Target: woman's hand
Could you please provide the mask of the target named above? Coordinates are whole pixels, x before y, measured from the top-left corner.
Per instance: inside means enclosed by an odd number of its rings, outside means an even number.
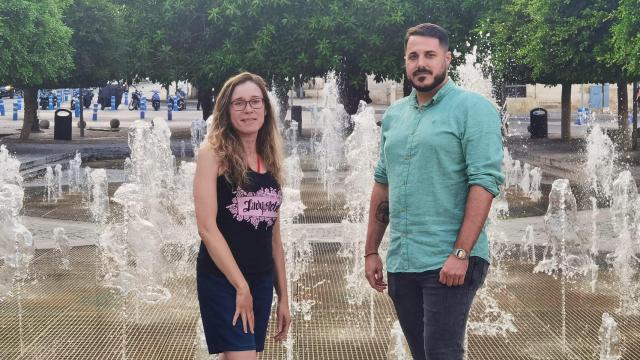
[[[288,301],[285,297],[284,299],[278,299],[277,312],[277,333],[274,337],[274,341],[280,342],[286,339],[289,328],[292,320],[288,303]]]
[[[255,321],[253,309],[253,303],[252,296],[250,290],[248,286],[247,286],[237,290],[236,301],[236,310],[233,318],[232,325],[235,326],[238,318],[241,318],[244,332],[246,334],[248,329],[253,335]]]

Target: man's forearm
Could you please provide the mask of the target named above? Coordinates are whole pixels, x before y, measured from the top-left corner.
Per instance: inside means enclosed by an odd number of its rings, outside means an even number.
[[[365,254],[368,254],[377,252],[389,222],[389,208],[388,185],[375,182],[374,187],[373,187],[370,204],[365,250]]]
[[[493,195],[480,186],[474,185],[469,188],[463,221],[455,243],[454,248],[460,248],[464,249],[470,254],[482,230],[490,210],[493,198]]]

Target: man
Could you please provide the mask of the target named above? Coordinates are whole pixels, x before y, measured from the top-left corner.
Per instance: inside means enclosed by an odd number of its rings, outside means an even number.
[[[463,360],[465,328],[471,304],[478,288],[483,284],[489,265],[489,248],[484,226],[492,201],[504,179],[501,169],[502,157],[501,122],[495,107],[481,95],[462,90],[447,77],[451,58],[446,30],[434,24],[421,24],[408,30],[405,39],[405,56],[406,74],[414,89],[410,95],[392,104],[383,117],[381,133],[380,158],[375,170],[375,184],[372,192],[365,250],[365,275],[371,286],[381,293],[387,286],[383,278],[383,268],[378,248],[388,223],[390,223],[390,244],[387,258],[388,290],[414,359],[419,360]]]

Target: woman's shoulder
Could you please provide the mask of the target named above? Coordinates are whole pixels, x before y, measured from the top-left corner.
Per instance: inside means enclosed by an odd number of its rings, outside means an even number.
[[[197,167],[206,167],[210,169],[215,169],[216,175],[217,176],[223,172],[221,159],[211,144],[205,141],[198,149],[197,160]]]

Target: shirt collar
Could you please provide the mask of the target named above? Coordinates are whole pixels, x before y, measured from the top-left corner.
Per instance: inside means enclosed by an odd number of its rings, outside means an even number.
[[[428,102],[422,105],[422,107],[426,107],[430,105],[434,105],[443,100],[446,96],[448,94],[458,87],[457,86],[454,81],[449,77],[447,81],[443,87],[439,89],[432,99]],[[414,107],[419,108],[417,98],[417,92],[414,87],[410,95]]]

